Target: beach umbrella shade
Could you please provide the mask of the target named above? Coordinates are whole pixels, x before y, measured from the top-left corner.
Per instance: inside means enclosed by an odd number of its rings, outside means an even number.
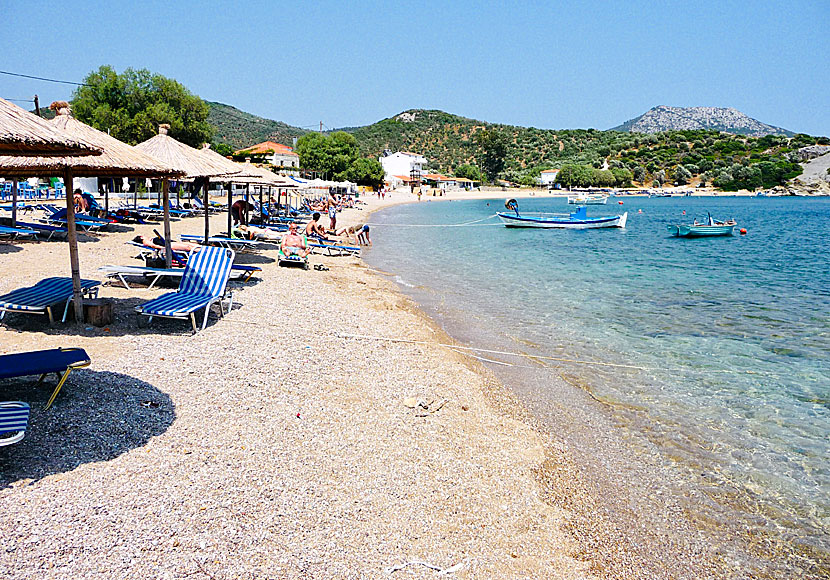
[[[47,156],[77,156],[100,155],[101,149],[83,140],[66,135],[54,126],[37,116],[5,100],[0,97],[0,154],[5,155],[42,157]]]
[[[161,124],[159,128],[159,134],[137,145],[135,147],[169,165],[184,172],[184,177],[195,179],[204,177],[203,192],[204,197],[205,217],[204,244],[207,245],[210,232],[209,217],[209,182],[211,177],[223,177],[229,175],[227,168],[200,154],[198,150],[176,140],[168,135],[169,124]],[[169,201],[165,198],[165,214],[167,216]]]
[[[203,144],[203,147],[198,152],[206,158],[211,160],[218,165],[226,168],[230,172],[223,181],[226,181],[228,186],[228,211],[227,215],[228,229],[228,236],[230,236],[232,231],[232,224],[233,184],[242,184],[247,186],[251,184],[261,183],[262,179],[261,175],[251,171],[247,171],[245,167],[228,159],[210,148],[210,144]]]
[[[74,177],[152,176],[165,177],[180,175],[180,173],[163,163],[108,135],[72,118],[69,113],[68,104],[64,102],[52,103],[58,114],[49,124],[56,130],[92,144],[102,153],[97,156],[73,157],[42,157],[0,156],[0,175],[17,178],[35,175],[43,177],[55,176],[64,178],[66,191],[68,240],[74,293],[74,307],[77,322],[83,320],[77,238],[72,190]]]

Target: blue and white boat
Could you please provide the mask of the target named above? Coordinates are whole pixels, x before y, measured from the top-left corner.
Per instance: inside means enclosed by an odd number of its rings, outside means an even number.
[[[735,220],[719,221],[714,220],[710,214],[706,223],[699,223],[695,220],[693,224],[688,225],[678,224],[672,224],[667,226],[670,235],[678,237],[705,237],[728,236],[733,235],[733,231],[737,224]]]
[[[569,229],[582,229],[605,228],[624,228],[627,220],[627,212],[621,215],[598,217],[587,217],[587,207],[581,206],[569,214],[543,213],[519,214],[518,205],[515,199],[510,199],[504,205],[515,213],[500,212],[496,214],[506,227],[562,228]]]

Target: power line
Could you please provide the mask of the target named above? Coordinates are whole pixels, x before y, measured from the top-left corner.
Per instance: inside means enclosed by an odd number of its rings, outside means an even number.
[[[20,102],[33,103],[35,99],[18,99],[8,98],[4,98],[5,100],[15,102]]]
[[[67,84],[79,86],[92,86],[85,83],[80,83],[69,81],[60,80],[41,77],[12,72],[4,71],[0,70],[0,74],[38,80],[57,83]]]

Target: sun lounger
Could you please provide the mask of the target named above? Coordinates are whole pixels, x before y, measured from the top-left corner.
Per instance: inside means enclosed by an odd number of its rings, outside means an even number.
[[[262,246],[268,244],[266,242],[236,238],[232,238],[225,236],[212,236],[208,238],[208,244],[236,250],[249,250],[249,251],[261,249]],[[204,237],[200,235],[190,234],[183,234],[179,236],[183,242],[202,243]]]
[[[205,312],[201,329],[205,328],[211,304],[219,302],[220,312],[224,316],[221,301],[224,295],[234,257],[234,251],[226,248],[205,247],[197,252],[193,252],[189,255],[181,283],[177,292],[168,293],[135,308],[140,314],[149,316],[151,321],[154,316],[181,319],[191,319],[194,333],[198,331],[195,316],[196,311],[204,308]],[[231,298],[229,309],[233,306]]]
[[[16,401],[10,401],[6,402],[0,402],[0,446],[10,445],[18,442],[23,439],[28,423],[30,408],[27,403]]]
[[[0,321],[4,317],[6,312],[15,312],[35,314],[47,314],[50,323],[54,322],[51,307],[65,301],[65,306],[62,321],[66,319],[69,304],[73,296],[72,278],[56,277],[43,279],[33,286],[15,290],[7,294],[0,296]],[[99,281],[81,279],[82,294],[87,297],[97,296]]]
[[[4,355],[0,355],[0,379],[14,378],[32,375],[41,375],[37,385],[40,385],[48,374],[55,373],[61,377],[45,407],[49,408],[55,399],[72,370],[88,366],[92,364],[86,352],[79,348],[59,348],[46,350]]]
[[[331,256],[354,255],[359,255],[361,251],[361,248],[356,246],[350,246],[309,242],[309,246],[313,253]]]
[[[7,236],[13,239],[16,239],[22,236],[32,238],[36,237],[37,232],[31,228],[17,227],[9,227],[0,225],[0,237],[3,237]]]
[[[185,268],[157,268],[134,266],[104,265],[97,270],[104,273],[109,279],[117,279],[123,284],[126,289],[131,289],[125,277],[143,277],[146,281],[151,280],[149,285],[146,289],[151,289],[162,277],[180,278],[184,275]],[[229,279],[237,281],[246,282],[257,272],[262,272],[261,268],[255,266],[245,265],[232,265]]]
[[[64,236],[69,232],[66,228],[59,226],[40,223],[34,223],[17,221],[17,224],[22,227],[28,228],[35,231],[39,236],[46,236],[46,241],[50,240],[54,236]]]

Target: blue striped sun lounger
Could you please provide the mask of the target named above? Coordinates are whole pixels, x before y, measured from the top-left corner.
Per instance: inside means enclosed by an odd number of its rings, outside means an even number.
[[[42,280],[33,286],[15,290],[7,294],[0,296],[0,321],[5,316],[6,312],[15,312],[35,314],[47,314],[50,323],[53,323],[52,306],[65,302],[64,312],[62,321],[66,320],[69,303],[73,297],[72,279],[63,277],[53,277]],[[81,279],[82,294],[86,297],[92,297],[97,296],[99,281]]]
[[[10,445],[18,442],[23,439],[28,423],[30,408],[28,404],[20,401],[10,401],[6,402],[0,402],[0,446]]]
[[[205,312],[201,329],[205,328],[211,305],[218,302],[220,307],[220,314],[224,315],[221,302],[224,295],[234,257],[233,250],[217,247],[204,247],[197,252],[192,252],[188,258],[184,273],[178,291],[165,294],[135,308],[138,313],[149,316],[151,321],[154,316],[181,319],[191,319],[194,333],[198,331],[194,312],[204,308]],[[232,308],[232,297],[228,309]]]
[[[58,348],[45,350],[4,355],[0,355],[0,379],[14,378],[32,375],[40,375],[38,386],[42,383],[46,376],[53,373],[58,375],[60,379],[46,405],[45,409],[49,408],[57,396],[72,370],[89,366],[91,361],[85,350],[78,348]]]
[[[1,226],[0,224],[0,236],[7,236],[13,239],[21,237],[21,236],[35,238],[37,233],[34,229],[26,227],[15,227]]]

